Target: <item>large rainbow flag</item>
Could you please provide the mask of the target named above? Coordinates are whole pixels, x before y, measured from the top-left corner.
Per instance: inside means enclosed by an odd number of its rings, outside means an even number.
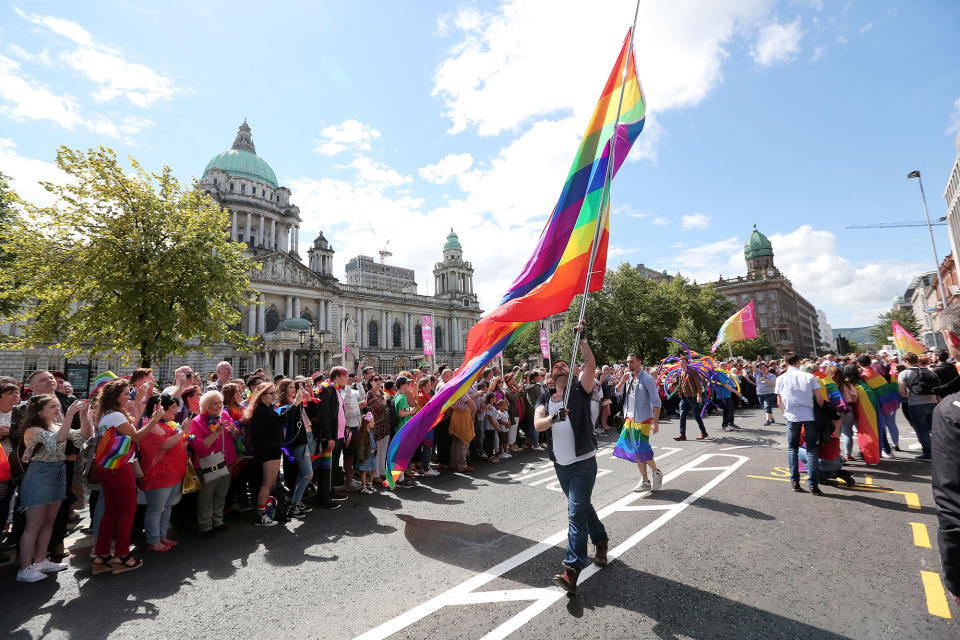
[[[605,272],[609,231],[609,198],[603,195],[609,190],[608,163],[612,152],[614,159],[612,176],[616,174],[643,128],[645,119],[645,101],[637,74],[631,42],[632,30],[628,31],[619,55],[588,125],[559,198],[542,232],[532,255],[497,307],[482,318],[468,333],[464,362],[451,379],[394,437],[387,452],[388,483],[392,488],[424,438],[446,411],[473,385],[483,368],[531,323],[567,310],[575,295],[583,292],[590,273],[590,291],[602,288]],[[593,264],[588,264],[597,226],[602,220],[603,226]],[[623,86],[619,120],[617,115],[621,92]]]
[[[725,342],[730,342],[747,339],[756,338],[757,333],[753,299],[748,304],[733,315],[724,322],[719,331],[716,340],[711,348],[711,353],[715,352],[718,347]]]
[[[914,353],[918,355],[922,355],[926,352],[926,348],[901,325],[897,322],[893,320],[892,325],[894,340],[898,353],[901,357],[906,353]]]

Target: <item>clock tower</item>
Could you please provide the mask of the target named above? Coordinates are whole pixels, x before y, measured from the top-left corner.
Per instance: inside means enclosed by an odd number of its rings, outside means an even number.
[[[760,232],[754,223],[753,229],[744,246],[744,255],[747,266],[747,278],[753,280],[758,280],[781,277],[779,271],[774,265],[772,244],[766,236]]]

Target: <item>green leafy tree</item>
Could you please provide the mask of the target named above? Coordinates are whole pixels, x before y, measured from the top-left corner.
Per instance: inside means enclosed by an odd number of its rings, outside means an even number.
[[[16,247],[3,276],[14,283],[12,290],[0,291],[0,301],[31,300],[0,320],[17,322],[23,333],[2,346],[19,349],[52,345],[70,354],[119,355],[126,361],[137,351],[141,367],[168,356],[227,342],[242,349],[249,339],[233,327],[242,319],[238,306],[248,304],[249,271],[260,267],[244,255],[245,245],[230,241],[227,213],[194,185],[184,189],[167,166],[158,174],[148,173],[131,157],[132,172],[121,165],[113,151],[102,147],[85,153],[62,147],[57,152],[57,166],[72,179],[66,185],[42,184],[58,198],[52,207],[39,207],[24,202],[24,214],[3,230],[0,245]]]
[[[7,315],[15,311],[20,305],[20,301],[11,293],[15,289],[15,285],[10,275],[10,265],[14,257],[13,244],[3,242],[0,246],[0,273],[4,274],[0,281],[0,315]],[[10,186],[8,177],[0,172],[0,235],[15,226],[19,217],[19,213],[17,209],[18,197]]]
[[[877,324],[870,330],[870,335],[876,345],[880,346],[888,343],[888,338],[893,335],[892,323],[895,321],[901,325],[909,332],[916,337],[920,330],[920,325],[916,318],[911,311],[904,309],[891,310],[881,315],[877,318]]]
[[[764,334],[760,334],[755,338],[735,341],[731,343],[733,355],[752,361],[761,356],[766,355],[772,355],[777,353],[776,348],[772,345]],[[721,357],[728,354],[726,343],[717,348]]]
[[[526,362],[530,356],[540,355],[539,336],[540,322],[530,322],[521,332],[504,350],[504,361],[506,366],[521,365]]]

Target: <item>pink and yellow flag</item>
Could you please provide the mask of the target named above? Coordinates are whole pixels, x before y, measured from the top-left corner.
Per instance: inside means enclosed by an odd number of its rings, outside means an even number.
[[[718,347],[725,342],[756,338],[757,334],[753,299],[748,304],[724,322],[719,331],[716,340],[711,349],[711,353],[715,352]]]
[[[894,341],[899,355],[902,356],[906,353],[913,353],[920,355],[926,352],[926,348],[901,325],[897,322],[893,320],[892,326],[894,337]]]

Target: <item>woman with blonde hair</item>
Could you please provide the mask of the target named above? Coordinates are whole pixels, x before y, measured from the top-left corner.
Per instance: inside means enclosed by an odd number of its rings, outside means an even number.
[[[194,437],[191,447],[196,457],[195,466],[202,483],[197,499],[197,518],[200,535],[204,537],[214,537],[216,531],[224,531],[223,512],[231,478],[230,470],[236,459],[235,439],[239,438],[240,432],[227,412],[223,408],[223,395],[218,391],[213,390],[205,392],[199,399],[199,412],[190,423],[190,432]]]

